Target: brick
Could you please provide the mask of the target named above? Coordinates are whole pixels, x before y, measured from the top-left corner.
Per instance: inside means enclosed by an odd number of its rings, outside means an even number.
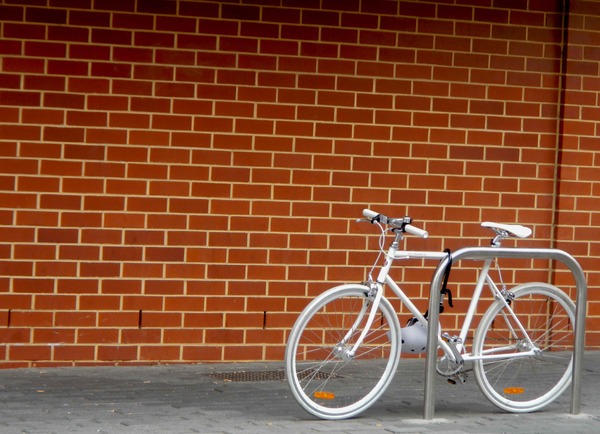
[[[86,346],[80,345],[61,345],[56,348],[54,352],[54,359],[58,361],[64,360],[69,362],[76,361],[76,362],[83,361],[90,361],[95,360],[95,347],[90,345]]]
[[[121,337],[120,342],[124,344],[139,344],[143,343],[148,344],[157,344],[161,342],[161,329],[121,329],[120,332]]]
[[[82,128],[60,127],[44,127],[43,137],[45,141],[63,142],[81,142],[83,139],[86,131]]]
[[[279,135],[302,136],[313,136],[315,129],[313,122],[304,122],[282,121],[277,121],[275,124],[275,133]],[[343,127],[339,128],[343,130]]]
[[[61,43],[57,43],[37,42],[29,41],[25,43],[25,55],[35,57],[47,57],[66,58],[66,46]]]
[[[142,14],[131,14],[113,13],[112,15],[113,27],[118,28],[130,29],[137,30],[152,30],[154,26],[154,17],[150,15]]]
[[[145,281],[144,293],[148,295],[179,295],[184,293],[183,282],[175,280],[171,281],[163,280],[157,281],[155,280]]]
[[[106,112],[96,112],[88,110],[84,112],[74,111],[67,111],[67,124],[71,125],[80,126],[107,126],[107,116]]]
[[[498,9],[494,9],[474,8],[474,15],[475,21],[491,22],[498,23],[508,23],[509,14],[507,10]]]
[[[176,130],[188,131],[192,129],[192,117],[190,116],[157,115],[152,116],[152,122],[151,126],[155,129]]]
[[[297,55],[299,51],[299,42],[293,41],[271,40],[262,40],[260,46],[260,53],[265,54],[293,55]]]
[[[61,262],[57,263],[54,261],[37,261],[35,268],[35,276],[46,276],[50,277],[54,276],[67,277],[75,277],[77,273],[77,264],[74,262]]]
[[[83,95],[72,94],[64,93],[50,93],[48,92],[44,94],[43,106],[48,107],[63,108],[80,109],[84,109],[84,103],[85,99]]]
[[[190,15],[194,17],[218,17],[219,13],[219,5],[210,3],[206,4],[202,3],[198,3],[193,1],[183,1],[180,5],[180,9],[179,11],[181,15]]]
[[[162,247],[147,247],[145,250],[145,260],[148,261],[171,262],[179,262],[183,261],[184,257],[184,248]]]
[[[40,360],[50,360],[51,347],[47,345],[28,345],[26,346],[10,346],[8,353],[9,358],[12,360],[29,360],[33,361]]]
[[[64,112],[57,110],[35,109],[23,109],[22,123],[30,124],[38,124],[40,123],[48,125],[63,125],[65,121],[64,116]],[[44,136],[46,135],[46,131],[44,129]]]
[[[139,310],[143,311],[148,310],[157,311],[163,311],[163,297],[143,296],[127,296],[123,298],[123,310]],[[142,313],[142,319],[143,317],[143,312]]]
[[[215,344],[215,343],[226,344],[233,344],[237,343],[239,344],[243,343],[243,330],[229,330],[225,329],[221,330],[209,329],[205,331],[206,336],[205,342]]]
[[[210,287],[203,285],[201,281],[195,280],[197,281],[187,282],[187,290],[188,294],[199,295],[224,295],[226,291],[225,290],[226,282],[213,282]],[[212,257],[218,256],[224,259],[224,255],[218,254]],[[207,251],[207,249],[204,250]]]
[[[247,361],[250,360],[263,359],[263,350],[262,346],[252,346],[248,345],[238,346],[231,345],[233,346],[226,346],[224,349],[224,357],[229,360]]]
[[[279,26],[274,24],[261,23],[245,22],[241,22],[240,35],[243,36],[247,36],[261,38],[278,38],[279,34]]]
[[[260,15],[260,10],[258,7],[254,6],[228,5],[222,5],[221,12],[221,16],[226,19],[243,20],[258,20]]]
[[[72,76],[87,76],[89,73],[89,64],[86,62],[70,60],[49,60],[47,69],[49,74],[54,74]]]
[[[315,26],[297,25],[293,25],[283,24],[281,27],[281,39],[305,41],[309,40],[316,41],[319,39],[319,27]]]
[[[57,292],[59,293],[82,294],[97,293],[98,289],[98,279],[79,279],[57,279]]]
[[[0,91],[0,105],[19,106],[39,106],[41,101],[41,94],[38,92],[10,91],[2,90],[4,91]]]
[[[5,309],[31,310],[32,306],[32,295],[10,294],[0,294],[0,302]]]
[[[13,280],[13,291],[16,293],[27,293],[31,294],[34,287],[38,293],[52,293],[54,290],[54,282],[50,279],[42,278],[14,277]],[[17,264],[17,266],[26,266],[26,262],[21,264]]]
[[[219,50],[228,52],[258,53],[258,41],[253,38],[231,37],[222,36],[219,41]]]
[[[321,34],[321,42],[337,42],[341,43],[354,44],[358,43],[358,30],[352,29],[345,29],[337,27],[323,27]]]
[[[34,305],[36,310],[71,310],[75,309],[76,305],[76,297],[71,295],[35,295],[35,303]]]
[[[341,18],[341,22],[342,26],[353,27],[365,29],[376,29],[378,26],[378,17],[374,15],[368,15],[353,13],[343,13]]]
[[[102,344],[119,343],[119,329],[79,329],[77,332],[77,344]],[[93,353],[91,358],[93,360]]]
[[[165,31],[182,32],[188,32],[192,33],[196,31],[197,23],[195,19],[191,18],[187,18],[167,16],[157,16],[156,21],[156,26],[157,30]]]
[[[124,30],[120,30],[104,29],[95,28],[92,29],[91,38],[92,42],[95,43],[115,45],[131,45],[133,37],[132,32]]]
[[[115,361],[138,360],[138,347],[131,345],[110,345],[112,346],[99,345],[97,348],[97,358],[100,360]]]
[[[0,134],[4,139],[23,140],[39,140],[40,136],[40,128],[33,126],[6,125],[5,125],[0,125]]]
[[[126,311],[116,312],[98,312],[98,327],[139,327],[140,320],[139,318],[140,314],[136,311]]]
[[[144,312],[142,318],[142,328],[151,327],[169,327],[180,328],[182,325],[182,314],[177,312]]]
[[[226,328],[262,328],[264,323],[264,317],[263,313],[227,313],[225,318]]]
[[[223,353],[223,347],[219,345],[213,346],[201,345],[203,346],[184,346],[182,350],[182,360],[199,361],[216,361],[218,362],[223,360],[222,351]]]
[[[10,23],[4,23],[4,37],[10,38],[29,39],[45,39],[45,26],[38,24]]]
[[[113,47],[112,54],[113,60],[118,61],[144,63],[149,63],[153,61],[153,51],[147,48],[129,47]],[[92,66],[92,75],[103,75],[115,77],[124,77],[131,78],[131,72],[133,68],[130,64],[103,64],[99,63]]]
[[[4,55],[13,55],[20,56],[22,52],[22,41],[10,41],[2,40],[0,43],[0,52]],[[4,70],[7,71],[7,57],[4,60]],[[20,59],[15,57],[13,61],[17,61]]]
[[[0,110],[0,121],[8,123],[16,123],[19,118],[19,108],[12,108],[2,107]],[[8,145],[2,152],[2,155],[7,155],[10,148]],[[9,155],[15,156],[17,153],[13,152]],[[12,148],[14,148],[14,144],[13,146]]]
[[[9,21],[23,21],[24,13],[24,8],[20,6],[8,6],[4,5],[0,7],[0,11],[2,14],[4,20]]]
[[[176,344],[187,343],[191,344],[196,343],[202,343],[204,339],[203,338],[203,333],[198,330],[165,330],[163,342],[166,344]]]
[[[262,21],[281,23],[300,23],[301,10],[297,9],[287,8],[271,7],[265,6],[262,10]]]
[[[82,27],[60,26],[48,25],[48,39],[52,40],[68,42],[73,42],[88,43],[89,39],[90,29]]]
[[[155,361],[166,360],[176,360],[180,359],[180,346],[169,346],[162,344],[164,345],[150,346],[142,346],[140,349],[140,360],[151,360]]]
[[[170,100],[163,98],[149,98],[131,97],[131,108],[133,111],[150,112],[164,113],[170,111]]]
[[[148,114],[115,113],[109,113],[109,119],[108,124],[109,126],[125,128],[148,128],[150,124],[150,115]],[[116,147],[110,147],[109,150],[109,159],[115,159],[110,157],[110,151]],[[133,152],[134,156],[137,152]]]
[[[174,35],[169,33],[151,32],[136,32],[134,36],[134,44],[137,46],[164,47],[174,47],[175,43],[175,39]]]
[[[43,328],[39,329],[33,329],[33,343],[58,343],[56,344],[75,343],[75,331],[71,329],[48,329]]]
[[[154,14],[167,15],[169,14],[174,15],[177,11],[177,7],[178,6],[167,0],[160,0],[150,3],[138,3],[136,11],[138,12]]]

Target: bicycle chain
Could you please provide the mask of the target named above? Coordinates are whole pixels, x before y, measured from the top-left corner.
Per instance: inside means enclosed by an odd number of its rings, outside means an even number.
[[[472,368],[463,370],[459,370],[453,374],[449,375],[441,373],[436,366],[436,373],[441,376],[447,379],[448,383],[454,385],[458,382],[456,381],[458,378],[458,381],[464,384],[469,376],[466,374],[475,370]],[[465,376],[464,381],[462,381],[457,377],[464,374]]]
[[[454,375],[460,373],[467,373],[472,372],[475,370],[472,368],[464,370],[457,371]],[[440,372],[436,369],[436,373],[441,376],[447,378],[453,376],[451,375],[444,374]]]
[[[458,363],[449,361],[445,358],[448,356],[445,356],[437,360],[436,371],[439,375],[447,378],[449,382],[454,379],[458,379],[463,382],[459,377],[464,374],[466,378],[468,375],[466,374],[474,370],[473,368],[465,369],[464,362]],[[439,367],[443,365],[443,367]]]

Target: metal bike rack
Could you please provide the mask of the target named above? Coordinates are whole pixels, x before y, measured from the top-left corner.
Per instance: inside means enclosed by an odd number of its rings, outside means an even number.
[[[552,249],[508,248],[475,247],[459,249],[451,255],[453,263],[463,259],[476,260],[483,260],[497,258],[540,259],[550,259],[560,261],[568,267],[574,276],[577,290],[576,301],[575,336],[573,355],[571,413],[575,415],[579,414],[581,410],[581,389],[583,358],[585,339],[585,324],[587,297],[587,286],[583,271],[577,261],[570,255],[562,250]],[[433,419],[435,407],[435,384],[437,352],[438,327],[429,326],[428,332],[424,396],[424,419],[429,420]],[[440,293],[444,274],[449,258],[444,257],[437,266],[432,279],[429,307],[429,324],[439,324],[439,309]]]

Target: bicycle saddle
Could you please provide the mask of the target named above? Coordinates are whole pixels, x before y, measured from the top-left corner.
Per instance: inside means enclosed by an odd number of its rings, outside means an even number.
[[[492,222],[482,222],[480,226],[493,229],[497,233],[506,233],[506,235],[502,234],[500,235],[511,237],[524,238],[528,237],[532,234],[532,230],[530,228],[520,225],[513,225],[503,224]]]

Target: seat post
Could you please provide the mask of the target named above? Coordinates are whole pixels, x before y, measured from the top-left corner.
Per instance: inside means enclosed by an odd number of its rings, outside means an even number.
[[[497,248],[501,247],[501,241],[504,237],[500,234],[498,234],[492,239],[491,244],[492,247],[497,247]]]

